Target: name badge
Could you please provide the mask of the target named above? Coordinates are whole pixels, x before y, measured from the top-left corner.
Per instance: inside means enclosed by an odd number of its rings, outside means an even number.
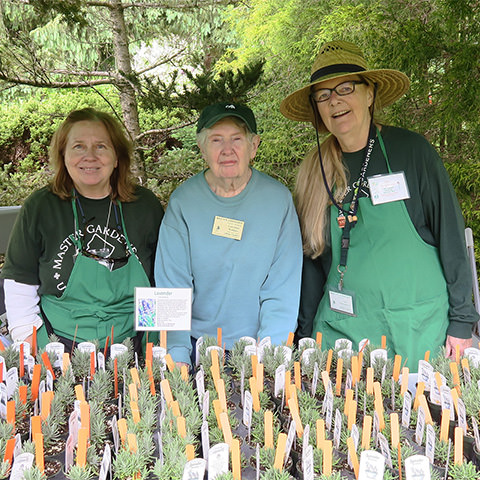
[[[219,216],[215,216],[213,227],[211,233],[214,235],[232,239],[237,240],[241,240],[243,232],[244,225],[244,221],[237,220],[229,218]]]
[[[376,175],[368,178],[371,198],[373,205],[377,205],[410,198],[409,192],[404,172],[396,172],[398,173],[393,173],[381,175]]]
[[[340,291],[334,288],[330,288],[328,291],[330,304],[330,309],[334,311],[352,316],[356,316],[355,311],[355,296],[353,292],[344,290]]]

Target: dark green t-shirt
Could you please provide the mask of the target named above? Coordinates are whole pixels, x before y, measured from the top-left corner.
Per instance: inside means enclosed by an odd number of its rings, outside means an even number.
[[[425,242],[437,248],[447,284],[449,299],[449,324],[448,334],[460,338],[468,338],[471,333],[472,325],[479,319],[472,302],[472,292],[471,273],[465,245],[464,222],[455,192],[439,155],[423,136],[407,130],[383,125],[381,132],[390,166],[392,172],[404,171],[410,195],[410,199],[404,200],[408,213],[417,232]],[[301,301],[297,334],[300,338],[311,334],[312,322],[323,294],[324,284],[331,266],[331,247],[327,246],[323,254],[315,260],[304,258]],[[352,153],[344,153],[344,162],[349,172],[349,182],[345,202],[350,202],[354,186],[358,180],[361,166],[365,157],[365,150]],[[367,172],[366,178],[374,175],[388,173],[387,165],[378,141],[376,141]],[[361,196],[370,196],[368,183],[366,180],[360,187]],[[388,242],[388,231],[379,241]]]
[[[12,279],[18,282],[33,285],[39,285],[39,294],[61,295],[66,286],[72,269],[76,249],[71,238],[75,232],[72,205],[70,200],[62,200],[50,191],[48,187],[44,187],[31,195],[26,199],[12,232],[6,254],[5,264],[1,272],[2,277]],[[124,232],[122,226],[119,208],[110,202],[110,197],[98,200],[85,198],[80,195],[77,204],[78,219],[79,227],[76,233],[81,241],[82,247],[91,252],[97,252],[105,247],[109,249],[111,258],[120,259],[116,265],[121,266],[127,252]],[[147,275],[153,284],[153,266],[159,228],[163,215],[163,209],[158,199],[151,191],[139,186],[135,193],[136,197],[135,201],[122,203],[123,214],[128,238]]]

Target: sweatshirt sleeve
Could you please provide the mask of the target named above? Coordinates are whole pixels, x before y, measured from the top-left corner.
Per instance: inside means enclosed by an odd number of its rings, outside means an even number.
[[[474,308],[472,300],[472,277],[466,248],[464,231],[465,227],[463,218],[454,189],[442,161],[434,148],[427,144],[425,155],[428,162],[424,162],[418,167],[423,169],[419,174],[423,208],[426,220],[438,250],[447,286],[449,298],[449,326],[446,334],[460,338],[471,338],[473,324],[478,320],[478,315]]]
[[[175,201],[171,200],[160,228],[159,233],[154,270],[156,286],[162,288],[193,288],[193,278],[190,257],[190,251],[187,227],[182,218],[181,210],[175,207]],[[175,362],[184,362],[190,364],[190,354],[191,350],[190,331],[168,331],[167,336],[167,343],[168,351]]]
[[[273,344],[279,344],[286,341],[290,332],[295,332],[297,324],[302,264],[302,250],[301,237],[297,215],[291,197],[290,197],[283,221],[278,236],[275,254],[267,277],[260,290],[260,322],[258,334],[259,338],[270,336]]]

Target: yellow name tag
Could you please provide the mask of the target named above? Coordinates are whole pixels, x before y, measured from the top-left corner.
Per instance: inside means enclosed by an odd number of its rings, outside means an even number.
[[[219,216],[215,216],[212,232],[213,235],[229,238],[237,240],[241,240],[243,231],[244,223],[243,221],[228,218]]]

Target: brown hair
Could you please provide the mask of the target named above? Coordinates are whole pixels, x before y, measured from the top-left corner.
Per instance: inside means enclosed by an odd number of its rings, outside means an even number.
[[[65,165],[64,154],[68,136],[74,124],[81,121],[101,122],[105,127],[114,147],[118,163],[110,178],[111,194],[111,199],[126,202],[136,199],[134,195],[136,184],[131,172],[132,154],[132,145],[126,136],[120,123],[111,115],[91,108],[85,108],[78,110],[72,111],[62,123],[53,136],[50,146],[49,153],[50,162],[53,167],[55,174],[50,186],[53,193],[65,200],[71,198],[74,185]]]

